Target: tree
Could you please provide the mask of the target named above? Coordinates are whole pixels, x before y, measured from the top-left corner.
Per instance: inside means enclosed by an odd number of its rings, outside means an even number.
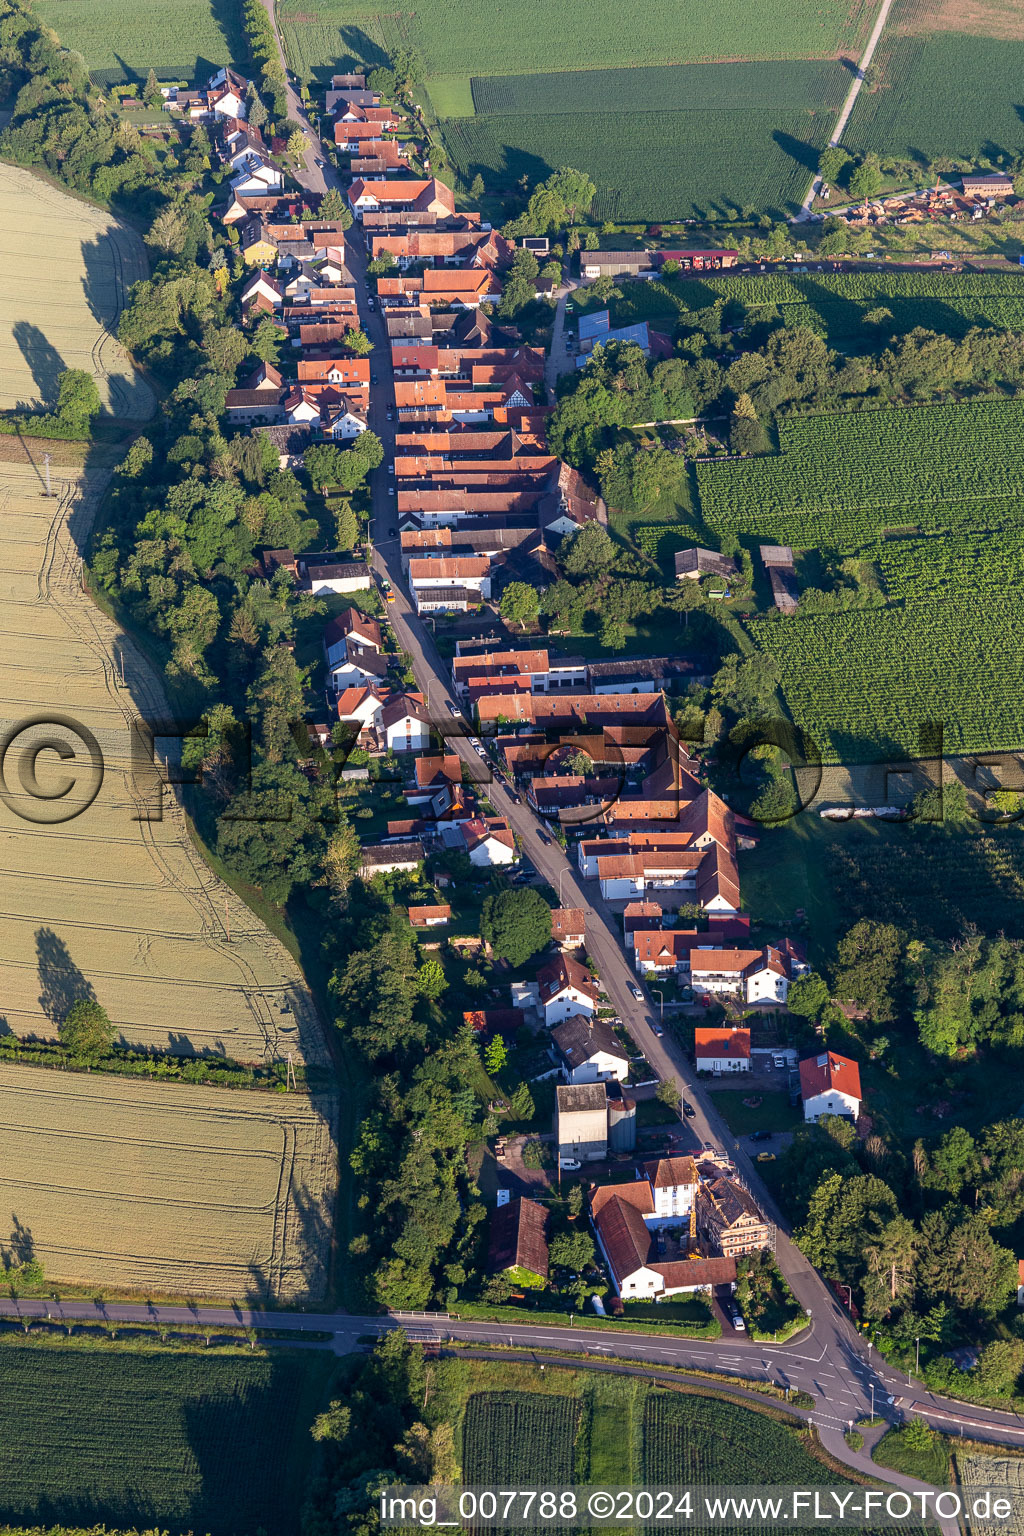
[[[339,551],[350,551],[355,547],[358,537],[358,520],[350,504],[346,499],[336,512],[335,523],[336,527],[335,546]]]
[[[764,453],[770,451],[771,444],[766,430],[759,419],[749,394],[743,392],[738,398],[732,412],[730,423],[730,447],[732,452],[745,454]]]
[[[508,960],[511,965],[518,966],[547,946],[551,938],[551,910],[538,891],[527,888],[503,891],[487,897],[484,902],[481,917],[481,934],[492,946],[496,958]]]
[[[877,164],[868,159],[855,168],[850,177],[849,190],[852,198],[856,200],[866,202],[877,196],[882,186],[882,174]]]
[[[678,1083],[674,1076],[663,1080],[659,1083],[656,1092],[656,1097],[658,1101],[665,1104],[678,1113],[681,1101],[681,1095]]]
[[[109,1054],[114,1042],[116,1032],[104,1008],[93,999],[78,999],[71,1007],[58,1028],[59,1038],[73,1059],[84,1064],[94,1064]]]
[[[447,987],[447,981],[442,964],[436,957],[429,957],[418,969],[416,979],[419,994],[431,1001],[438,1001]]]
[[[588,174],[567,165],[557,169],[545,184],[549,188],[558,196],[564,206],[568,224],[577,223],[577,218],[588,213],[596,195],[596,186]]]
[[[352,219],[351,212],[340,190],[334,187],[329,187],[322,197],[318,209],[318,215],[320,219],[336,222],[341,221],[345,228],[351,227]],[[349,222],[345,223],[346,215]]]
[[[325,495],[329,486],[340,484],[344,473],[342,466],[346,451],[334,444],[316,443],[307,449],[303,457],[303,464],[313,484],[320,487]]]
[[[94,417],[100,413],[102,403],[97,385],[91,373],[80,369],[66,369],[59,375],[56,413],[62,424],[78,431],[87,432]]]
[[[895,1017],[897,1000],[901,982],[904,936],[895,926],[862,919],[850,930],[837,947],[833,994],[838,1000],[857,1002],[867,1008],[877,1022],[888,1022]]]
[[[823,181],[827,184],[835,184],[845,167],[851,162],[851,158],[847,151],[838,146],[829,145],[819,153],[819,171]]]
[[[482,175],[478,172],[474,177],[470,186],[469,194],[474,200],[478,200],[484,195],[485,189],[485,185]]]
[[[593,1264],[595,1256],[594,1240],[584,1231],[572,1231],[557,1234],[551,1241],[549,1248],[549,1261],[552,1266],[579,1272]]]
[[[154,68],[150,67],[148,73],[143,95],[146,105],[155,106],[163,102],[158,81]]]
[[[606,529],[596,522],[587,522],[575,533],[565,547],[560,561],[567,574],[575,576],[589,576],[598,575],[612,564],[615,558],[615,547]]]
[[[290,156],[296,160],[302,160],[309,148],[309,139],[301,129],[296,128],[290,135],[287,141],[287,149]]]
[[[261,361],[277,365],[284,338],[279,324],[268,315],[263,315],[251,337],[249,351]]]
[[[499,611],[502,617],[510,622],[519,622],[524,632],[527,625],[536,621],[539,613],[539,595],[535,588],[524,582],[511,582],[505,589],[500,600]]]
[[[362,356],[368,355],[373,350],[373,343],[363,330],[359,328],[350,330],[346,333],[345,344],[346,348],[357,355]]]
[[[259,95],[253,89],[248,106],[248,122],[254,129],[262,129],[268,121],[268,112],[266,107]]]
[[[994,1396],[1016,1396],[1018,1380],[1024,1367],[1024,1342],[1018,1339],[992,1341],[981,1351],[974,1373],[977,1381],[984,1391]]]
[[[508,1051],[503,1038],[500,1034],[495,1034],[485,1047],[484,1052],[484,1064],[488,1074],[492,1077],[501,1072],[507,1063]]]
[[[146,243],[155,249],[168,255],[180,255],[184,250],[188,235],[188,226],[185,214],[180,206],[167,206],[157,214],[145,236]]]
[[[815,1020],[819,1019],[829,1000],[828,986],[821,976],[813,972],[795,979],[789,989],[787,1003],[789,1011],[799,1017]]]

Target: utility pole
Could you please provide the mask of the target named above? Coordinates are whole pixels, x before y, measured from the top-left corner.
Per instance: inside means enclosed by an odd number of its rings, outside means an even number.
[[[293,1063],[293,1052],[288,1052],[286,1058],[287,1069],[286,1074],[286,1086],[290,1086],[293,1091],[297,1091],[297,1086]]]
[[[51,466],[51,456],[48,452],[43,455],[44,462],[45,478],[46,488],[44,494],[46,498],[52,498],[50,464]]]
[[[229,903],[228,898],[225,897],[224,907],[225,911],[226,939],[229,944],[231,941],[231,931],[230,920]]]

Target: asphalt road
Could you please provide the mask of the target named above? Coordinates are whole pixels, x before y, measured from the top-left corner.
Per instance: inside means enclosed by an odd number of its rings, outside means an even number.
[[[873,57],[892,4],[892,0],[883,0],[871,33],[838,117],[832,134],[828,142],[830,146],[838,145],[846,128]],[[822,180],[820,174],[815,174],[802,205],[798,220],[802,220],[808,217]]]
[[[789,1239],[780,1213],[751,1160],[711,1104],[669,1028],[661,1038],[654,1034],[655,1009],[646,994],[638,1001],[631,991],[637,979],[620,942],[618,925],[592,882],[584,882],[556,842],[540,842],[541,822],[525,803],[515,804],[503,782],[459,734],[450,743],[478,780],[490,779],[486,791],[496,813],[507,817],[531,863],[556,891],[562,904],[585,909],[587,947],[613,1006],[660,1078],[674,1077],[697,1113],[682,1124],[698,1143],[708,1141],[728,1152],[757,1200],[777,1226],[776,1258],[812,1325],[786,1346],[755,1344],[740,1336],[708,1342],[614,1331],[473,1322],[435,1316],[379,1318],[331,1314],[264,1313],[242,1308],[191,1308],[109,1303],[102,1312],[94,1303],[63,1303],[65,1316],[179,1323],[246,1324],[299,1332],[310,1329],[330,1332],[338,1348],[352,1348],[359,1336],[400,1324],[421,1341],[456,1339],[481,1343],[540,1347],[763,1377],[812,1392],[817,1403],[810,1417],[837,1458],[855,1467],[860,1463],[841,1438],[846,1424],[873,1409],[892,1415],[911,1408],[940,1428],[1011,1444],[1024,1444],[1024,1421],[1015,1415],[954,1403],[904,1381],[872,1352],[826,1284]],[[359,222],[346,235],[346,263],[354,280],[361,322],[371,341],[370,425],[384,444],[384,460],[371,485],[375,571],[389,578],[397,600],[387,608],[399,642],[410,654],[417,682],[437,723],[459,729],[449,712],[451,670],[438,654],[434,638],[409,604],[401,570],[395,478],[389,472],[395,445],[394,394],[386,329],[378,308],[370,309],[365,281],[367,256]],[[320,167],[321,149],[298,96],[289,84],[290,111],[310,134],[311,146],[300,181],[314,192],[344,185],[328,162]],[[56,1303],[0,1300],[0,1312],[39,1316]],[[890,1],[885,0],[871,41],[876,41]],[[262,0],[274,23],[274,0]]]

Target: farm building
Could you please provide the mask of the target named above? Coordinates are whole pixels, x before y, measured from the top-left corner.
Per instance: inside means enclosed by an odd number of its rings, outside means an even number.
[[[574,1159],[582,1162],[600,1160],[606,1156],[608,1145],[608,1096],[604,1082],[558,1085],[556,1092],[555,1134],[559,1158]]]
[[[585,252],[581,257],[582,275],[589,280],[606,274],[612,276],[633,276],[642,271],[649,271],[652,266],[652,254],[649,250],[633,251],[598,251]]]
[[[315,594],[331,592],[341,594],[369,588],[372,584],[369,568],[365,562],[358,562],[328,554],[318,554],[304,557],[298,561],[300,583]]]
[[[492,1214],[490,1221],[488,1256],[488,1269],[491,1274],[507,1274],[513,1279],[531,1277],[544,1281],[548,1273],[547,1212],[540,1204],[525,1197],[520,1197],[498,1207]]]
[[[446,925],[450,921],[451,915],[451,907],[447,904],[437,905],[416,905],[407,907],[410,925],[415,928],[433,927]]]
[[[361,848],[359,874],[362,879],[369,879],[378,874],[398,871],[413,872],[423,862],[425,855],[422,843],[418,838],[407,841],[382,844],[366,844]]]
[[[699,579],[706,576],[714,576],[719,577],[727,582],[735,579],[738,573],[738,567],[735,560],[716,552],[694,546],[679,550],[675,556],[675,575],[677,580],[688,579]]]
[[[973,176],[963,176],[962,181],[962,189],[965,198],[1004,198],[1013,195],[1013,180],[1008,176],[996,173],[985,173]]]
[[[780,612],[791,613],[796,611],[798,598],[793,553],[789,546],[766,545],[760,547],[761,559],[768,573],[775,605]]]

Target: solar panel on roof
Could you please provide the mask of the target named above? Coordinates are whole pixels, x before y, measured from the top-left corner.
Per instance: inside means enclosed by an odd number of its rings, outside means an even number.
[[[823,1068],[827,1066],[827,1055],[818,1056],[816,1063],[818,1067]]]

